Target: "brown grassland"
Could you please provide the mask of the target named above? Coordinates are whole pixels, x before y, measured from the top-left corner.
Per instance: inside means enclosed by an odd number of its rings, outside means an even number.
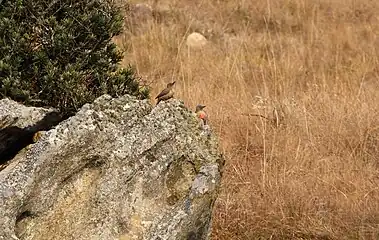
[[[212,127],[220,139],[220,147],[226,158],[222,186],[215,208],[212,226],[212,239],[379,239],[379,1],[375,0],[169,0],[151,1],[135,0],[131,3],[145,2],[153,6],[153,18],[132,24],[128,19],[125,33],[115,41],[125,52],[124,64],[132,63],[137,69],[138,74],[150,82],[153,97],[172,79],[178,80],[175,89],[176,98],[182,99],[188,107],[192,108],[199,103],[206,105]],[[186,46],[185,37],[194,31],[202,33],[209,41],[203,49],[197,50],[190,49]]]

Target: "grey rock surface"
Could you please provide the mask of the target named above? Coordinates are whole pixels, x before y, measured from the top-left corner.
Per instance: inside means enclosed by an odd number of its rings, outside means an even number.
[[[116,239],[207,239],[210,227],[213,204],[217,196],[223,164],[223,159],[218,150],[217,141],[213,134],[204,134],[193,114],[178,100],[163,102],[154,108],[147,100],[141,101],[129,96],[114,99],[104,94],[92,104],[86,105],[74,116],[62,122],[54,128],[46,132],[38,142],[30,145],[12,159],[7,167],[0,172],[0,239],[33,239],[37,240],[52,239],[107,240]]]
[[[6,98],[0,100],[0,127],[4,127],[7,123],[20,128],[23,128],[34,125],[38,122],[42,120],[47,114],[54,111],[53,109],[49,109],[34,107],[28,107],[18,103],[12,100]]]
[[[27,107],[9,99],[1,99],[0,102],[0,165],[4,163],[4,158],[12,157],[13,153],[16,154],[20,148],[25,147],[32,139],[34,133],[41,130],[45,130],[60,121],[60,117],[56,110],[34,107]],[[0,170],[4,167],[0,166]]]

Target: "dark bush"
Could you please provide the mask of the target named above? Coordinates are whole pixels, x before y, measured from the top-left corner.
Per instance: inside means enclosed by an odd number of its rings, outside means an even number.
[[[122,54],[111,40],[113,36],[117,35],[121,32],[123,25],[123,16],[113,0],[0,0],[0,91],[1,97],[7,97],[26,104],[36,106],[51,106],[57,108],[66,115],[72,114],[84,104],[92,101],[97,97],[105,93],[109,94],[115,97],[125,94],[129,94],[145,99],[148,95],[147,88],[141,88],[132,68],[120,69],[118,65],[122,58]]]

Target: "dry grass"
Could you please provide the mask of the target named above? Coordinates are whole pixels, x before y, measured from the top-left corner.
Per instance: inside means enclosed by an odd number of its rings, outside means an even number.
[[[212,127],[220,137],[221,145],[227,159],[222,188],[214,214],[212,238],[220,239],[379,239],[379,16],[379,2],[372,0],[207,0],[160,0],[154,6],[154,18],[135,25],[128,25],[126,33],[115,41],[126,51],[125,62],[135,64],[139,74],[152,82],[152,97],[172,78],[177,79],[176,95],[192,108],[198,103],[206,104]],[[197,51],[189,50],[185,44],[185,38],[192,31],[202,32],[210,41],[206,48]],[[264,115],[274,120],[269,121],[257,116],[246,116],[246,113]]]

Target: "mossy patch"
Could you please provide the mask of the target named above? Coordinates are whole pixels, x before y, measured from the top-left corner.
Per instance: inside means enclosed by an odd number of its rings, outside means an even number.
[[[171,164],[168,169],[168,172],[166,176],[166,186],[169,192],[169,195],[167,199],[168,204],[173,205],[179,200],[184,198],[189,193],[191,186],[192,182],[196,175],[196,171],[193,164],[187,160],[186,156],[182,156]]]

